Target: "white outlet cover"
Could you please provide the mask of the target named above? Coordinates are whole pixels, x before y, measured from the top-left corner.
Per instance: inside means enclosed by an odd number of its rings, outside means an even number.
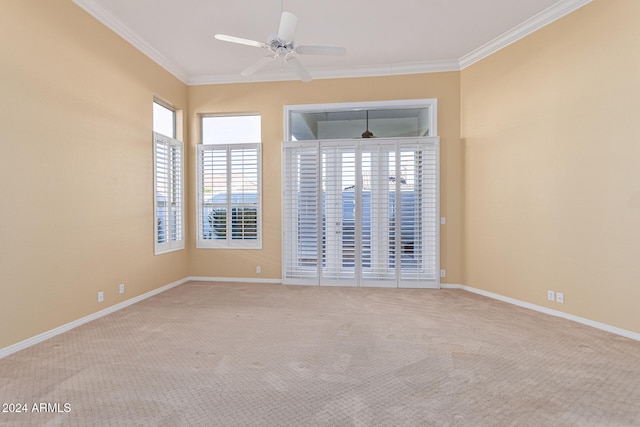
[[[103,291],[99,291],[98,294],[98,302],[103,302],[104,298],[104,296]]]
[[[549,301],[555,301],[555,292],[552,290],[548,290],[547,293],[547,297]]]
[[[556,292],[556,302],[561,303],[561,304],[564,303],[564,294],[561,292]]]

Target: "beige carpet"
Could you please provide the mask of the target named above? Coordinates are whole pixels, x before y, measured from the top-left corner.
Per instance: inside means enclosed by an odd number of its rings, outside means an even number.
[[[0,425],[77,426],[111,425],[302,426],[640,426],[640,343],[581,325],[456,290],[410,290],[288,287],[277,285],[231,284],[194,282],[183,285],[0,360],[0,403],[27,403],[28,413],[0,413]],[[52,412],[33,412],[33,404],[48,403]]]

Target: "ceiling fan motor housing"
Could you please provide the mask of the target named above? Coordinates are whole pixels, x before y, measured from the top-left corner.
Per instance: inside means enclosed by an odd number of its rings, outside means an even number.
[[[291,52],[293,52],[295,48],[294,42],[289,40],[289,42],[282,40],[275,35],[270,37],[270,38],[267,44],[269,50],[279,56],[285,56]]]

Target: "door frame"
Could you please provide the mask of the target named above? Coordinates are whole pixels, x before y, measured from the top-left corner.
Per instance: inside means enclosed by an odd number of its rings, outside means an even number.
[[[386,110],[393,110],[427,108],[429,128],[426,136],[436,138],[439,142],[437,127],[437,98],[417,99],[382,101],[340,103],[306,104],[284,105],[284,128],[283,155],[284,153],[284,142],[291,144],[292,135],[291,128],[291,114],[305,112],[311,113],[345,111]],[[426,286],[417,282],[413,285],[409,282],[396,278],[396,287],[440,288],[440,276],[439,272],[440,262],[440,180],[439,147],[438,150],[438,164],[436,164],[436,248],[436,266],[434,286]],[[285,165],[283,161],[282,168],[282,213],[281,218],[283,231],[285,228],[285,206]],[[286,261],[284,251],[285,244],[283,239],[282,245],[283,249],[282,256],[282,284],[294,284],[286,279]],[[350,286],[384,286],[384,284],[367,283],[363,284],[355,264],[356,271],[355,284]],[[317,281],[313,279],[300,280],[295,284],[320,285],[321,277],[318,273]],[[345,286],[344,281],[336,281],[335,286]],[[304,145],[305,141],[297,141],[296,145]],[[389,137],[390,139],[399,137]],[[397,277],[400,274],[398,270]]]

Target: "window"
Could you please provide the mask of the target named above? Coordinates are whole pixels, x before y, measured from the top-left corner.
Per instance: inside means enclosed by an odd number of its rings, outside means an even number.
[[[260,135],[261,117],[257,115],[243,115],[239,116],[202,116],[202,143],[197,148],[197,209],[198,213],[197,248],[261,248],[261,152]]]
[[[184,210],[183,195],[184,191],[183,180],[183,143],[175,139],[176,127],[176,112],[154,101],[153,107],[154,173],[154,246],[156,254],[177,250],[184,248]]]

